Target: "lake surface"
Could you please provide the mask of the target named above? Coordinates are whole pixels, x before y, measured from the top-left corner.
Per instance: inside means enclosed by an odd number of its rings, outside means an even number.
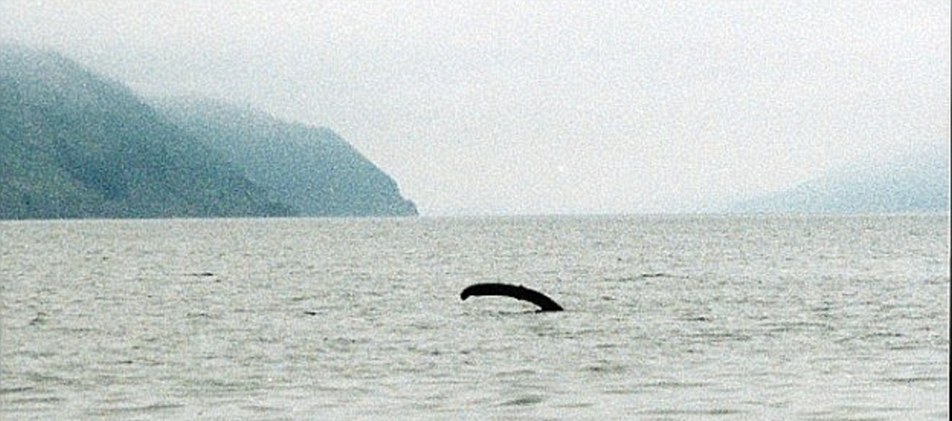
[[[848,217],[721,217],[709,216],[367,219],[356,220],[288,219],[2,222],[0,229],[0,418],[5,419],[471,419],[809,419],[949,419],[950,227],[948,215]],[[475,297],[461,302],[459,291],[475,282],[504,282],[528,285],[547,294],[567,309],[559,313],[536,313],[532,305],[502,297]]]

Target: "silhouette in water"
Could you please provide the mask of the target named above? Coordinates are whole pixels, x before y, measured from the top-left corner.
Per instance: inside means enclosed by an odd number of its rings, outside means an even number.
[[[461,292],[461,299],[465,301],[469,296],[506,296],[521,300],[530,302],[540,307],[539,312],[558,311],[563,311],[562,307],[550,298],[539,292],[519,285],[515,285],[499,283],[481,283],[468,286]]]

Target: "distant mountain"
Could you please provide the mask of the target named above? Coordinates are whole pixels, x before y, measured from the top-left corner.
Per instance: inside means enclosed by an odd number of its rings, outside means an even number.
[[[312,216],[410,216],[418,214],[415,205],[401,196],[397,184],[386,174],[368,160],[331,130],[278,120],[261,111],[207,100],[165,98],[153,102],[157,109],[169,120],[240,168],[254,182],[268,189],[272,199],[291,206],[303,215]]]
[[[299,214],[318,216],[401,216],[418,214],[413,203],[401,197],[395,182],[330,130],[279,121],[257,111],[205,101],[163,101],[161,111],[141,100],[125,86],[97,75],[59,54],[10,45],[0,45],[0,219],[286,216]]]
[[[849,213],[949,212],[950,208],[950,154],[947,148],[895,158],[889,162],[842,170],[804,183],[791,189],[739,203],[732,207],[732,211],[746,212]]]
[[[276,216],[293,214],[291,208],[269,199],[265,190],[251,182],[234,166],[161,116],[122,85],[99,76],[61,55],[10,45],[0,45],[0,219],[201,217],[212,216]]]

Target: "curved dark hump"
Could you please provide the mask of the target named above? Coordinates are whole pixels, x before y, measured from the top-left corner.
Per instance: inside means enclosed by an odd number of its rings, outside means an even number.
[[[540,307],[540,311],[563,311],[562,307],[550,298],[539,292],[519,285],[514,285],[498,283],[479,283],[465,288],[461,293],[461,299],[464,300],[471,296],[505,296],[525,301],[530,302]]]
[[[467,287],[461,292],[461,299],[464,300],[471,296],[500,295],[499,291],[502,284],[488,283],[480,283],[478,284],[474,284]]]

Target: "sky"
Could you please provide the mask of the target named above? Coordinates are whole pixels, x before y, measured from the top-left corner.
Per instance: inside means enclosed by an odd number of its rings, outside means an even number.
[[[143,96],[190,95],[252,105],[280,118],[332,129],[396,180],[404,196],[414,201],[424,215],[495,214],[662,213],[699,211],[710,205],[788,188],[826,173],[918,151],[948,153],[950,138],[950,1],[849,1],[754,1],[215,1],[34,1],[0,0],[0,40],[54,50],[127,85]]]

